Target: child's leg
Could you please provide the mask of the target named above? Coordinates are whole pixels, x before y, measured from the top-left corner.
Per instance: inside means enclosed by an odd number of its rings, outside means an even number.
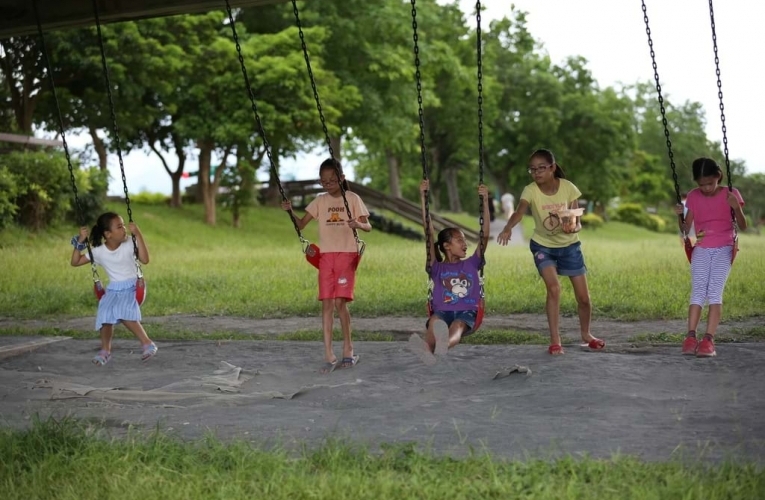
[[[702,306],[697,304],[692,304],[689,306],[688,319],[688,333],[695,333],[698,327],[702,313]]]
[[[558,278],[557,270],[555,266],[547,266],[541,270],[540,274],[545,284],[547,290],[546,307],[546,311],[550,335],[550,345],[561,345],[559,327],[560,285]]]
[[[449,327],[449,350],[459,344],[464,333],[468,331],[469,327],[466,323],[460,320],[455,320]]]
[[[112,348],[113,328],[114,325],[110,324],[103,324],[100,330],[101,350],[111,353]]]
[[[151,339],[149,338],[140,322],[136,321],[131,321],[123,320],[122,322],[127,329],[137,337],[143,347],[152,343]]]
[[[580,326],[580,331],[581,337],[584,342],[588,343],[594,339],[590,332],[592,308],[587,282],[586,275],[570,276],[570,278],[576,299]]]
[[[351,333],[351,319],[349,310],[347,306],[347,300],[344,298],[336,298],[334,301],[334,306],[337,311],[341,326],[341,330],[343,335],[343,358],[349,358],[354,355]]]
[[[434,328],[437,321],[444,321],[435,314],[433,314],[428,320],[426,329],[424,337],[424,340],[428,346],[431,352],[435,351],[436,344],[436,340]]]
[[[722,299],[724,290],[731,268],[731,264],[730,260],[732,251],[732,247],[723,247],[712,251],[709,281],[708,286],[707,293],[709,304],[709,308],[706,334],[714,336],[721,320],[722,310]]]
[[[151,341],[140,322],[136,321],[127,321],[123,320],[123,323],[127,329],[133,333],[139,340],[142,346],[142,355],[141,357],[142,361],[146,361],[156,355],[158,350],[156,345]]]
[[[691,291],[688,321],[688,333],[696,333],[701,316],[703,306],[707,300],[710,284],[712,261],[710,249],[697,246],[693,252],[691,262]]]
[[[332,337],[334,321],[334,299],[322,299],[322,318],[323,338],[325,350],[325,360],[331,363],[336,361],[337,359],[334,354],[332,348]]]

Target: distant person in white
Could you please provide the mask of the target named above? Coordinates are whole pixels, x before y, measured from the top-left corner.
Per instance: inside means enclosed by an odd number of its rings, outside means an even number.
[[[504,193],[501,197],[500,202],[501,200],[502,210],[505,215],[506,219],[510,218],[514,211],[514,198],[512,194],[508,193]]]

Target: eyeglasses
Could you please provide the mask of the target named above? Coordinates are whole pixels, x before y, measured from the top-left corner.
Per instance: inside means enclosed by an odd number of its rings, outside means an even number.
[[[322,179],[319,181],[321,185],[325,186],[332,185],[337,183],[337,179],[333,178],[333,179],[326,180]]]
[[[541,165],[535,168],[530,166],[527,170],[528,173],[532,175],[536,173],[537,172],[542,172],[546,170],[552,166],[551,164],[547,165]]]

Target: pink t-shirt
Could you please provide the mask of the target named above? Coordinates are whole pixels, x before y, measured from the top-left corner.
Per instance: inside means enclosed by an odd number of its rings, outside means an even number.
[[[319,245],[321,253],[336,252],[358,252],[352,229],[348,227],[348,218],[342,196],[334,197],[326,193],[321,193],[306,208],[306,212],[310,213],[319,225]],[[356,219],[369,216],[369,212],[360,197],[353,192],[347,191],[345,193],[352,216]]]
[[[686,204],[689,212],[693,214],[694,225],[697,238],[697,245],[704,248],[716,248],[734,245],[734,232],[730,206],[727,201],[728,188],[719,189],[714,196],[705,196],[697,187],[688,193]],[[734,188],[733,193],[738,200],[742,207],[744,202],[738,190]]]

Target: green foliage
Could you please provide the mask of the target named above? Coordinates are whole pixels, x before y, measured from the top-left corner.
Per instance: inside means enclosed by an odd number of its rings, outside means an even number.
[[[580,219],[583,228],[590,229],[597,229],[603,226],[605,222],[602,217],[594,213],[585,213]]]
[[[35,231],[66,220],[87,222],[94,219],[102,210],[106,189],[106,173],[93,169],[82,170],[74,163],[74,174],[82,212],[75,213],[71,183],[64,154],[50,151],[19,151],[0,156],[1,181],[9,191],[3,194],[16,206],[15,210],[11,210],[7,203],[2,203],[2,217],[6,222],[11,214],[18,223]]]
[[[167,195],[161,193],[143,192],[139,192],[141,193],[131,194],[130,197],[131,203],[146,205],[169,205],[169,199]]]
[[[647,213],[641,205],[634,203],[623,203],[616,209],[616,219],[623,222],[639,226],[655,232],[663,232],[667,226],[666,222],[661,216]]]
[[[0,230],[10,225],[14,222],[18,207],[16,204],[16,199],[18,195],[18,190],[14,176],[5,165],[0,165]]]

